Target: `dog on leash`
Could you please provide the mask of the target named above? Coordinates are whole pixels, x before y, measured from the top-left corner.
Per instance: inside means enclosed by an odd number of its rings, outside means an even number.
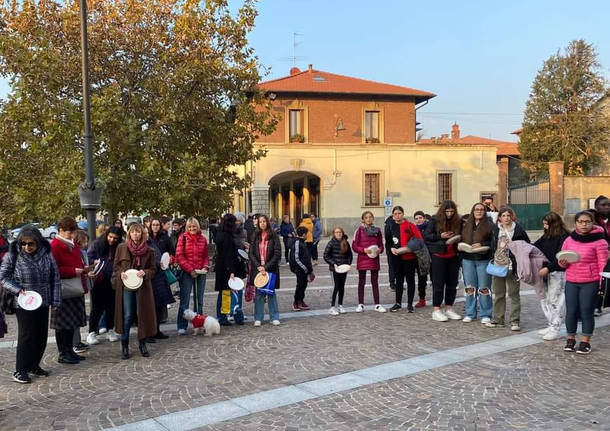
[[[204,315],[198,314],[188,308],[183,314],[184,319],[191,322],[193,325],[195,335],[202,333],[206,336],[219,335],[220,333],[220,325],[217,319],[211,316]]]

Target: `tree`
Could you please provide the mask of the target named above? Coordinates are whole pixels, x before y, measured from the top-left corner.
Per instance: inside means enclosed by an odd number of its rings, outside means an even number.
[[[257,16],[254,0],[246,0],[237,12],[230,14],[227,0],[89,0],[88,7],[95,167],[98,179],[106,185],[101,208],[112,214],[139,211],[209,215],[217,214],[229,207],[234,189],[242,189],[250,178],[240,178],[233,168],[264,156],[252,146],[258,136],[271,133],[276,123],[269,106],[256,86],[260,80],[259,62],[247,39]],[[6,2],[0,7],[0,74],[10,80],[11,92],[0,104],[0,222],[7,223],[36,219],[51,221],[65,214],[76,214],[81,211],[76,190],[84,175],[82,134],[79,5],[77,0],[25,0]]]
[[[585,174],[601,162],[603,154],[610,144],[610,124],[595,105],[605,92],[604,82],[594,47],[583,40],[575,40],[570,43],[563,53],[559,52],[548,59],[536,76],[524,114],[523,130],[520,136],[519,149],[523,160],[530,166],[544,171],[547,162],[560,160],[565,162],[565,174]]]

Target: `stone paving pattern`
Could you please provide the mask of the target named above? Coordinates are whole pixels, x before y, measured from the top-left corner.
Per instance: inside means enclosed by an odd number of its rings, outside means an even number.
[[[15,348],[0,348],[0,430],[83,429],[97,430],[184,410],[244,395],[334,375],[388,362],[511,335],[508,329],[487,329],[478,323],[434,322],[430,319],[431,306],[411,314],[405,312],[380,314],[371,310],[334,317],[328,316],[285,319],[278,328],[265,323],[261,328],[253,328],[251,317],[245,326],[224,328],[221,335],[212,338],[188,335],[180,338],[172,331],[170,339],[149,346],[150,358],[140,358],[132,335],[132,360],[121,361],[119,343],[104,342],[91,348],[84,363],[70,366],[58,364],[56,347],[49,344],[42,366],[53,373],[50,378],[36,378],[32,385],[17,385],[10,380],[14,365]],[[563,341],[550,342],[447,367],[254,415],[208,427],[212,429],[354,429],[538,429],[603,429],[610,429],[607,388],[610,329],[598,329],[594,342],[594,354],[584,358],[566,354],[561,349]],[[522,296],[522,324],[524,331],[543,327],[543,317],[535,295]],[[327,308],[330,290],[311,290],[307,297],[313,308]],[[280,293],[281,312],[288,312],[293,293],[285,290]],[[356,289],[351,287],[346,295],[346,305],[356,305]],[[393,293],[385,286],[381,302],[392,303]],[[330,285],[330,279],[318,278],[313,286]],[[214,296],[205,296],[206,309],[213,305]],[[320,265],[315,271],[327,275],[327,267]],[[457,303],[456,310],[463,312],[463,303]],[[175,306],[169,320],[175,321]],[[350,277],[348,284],[355,284],[356,278]],[[292,287],[289,281],[282,284],[284,288]]]

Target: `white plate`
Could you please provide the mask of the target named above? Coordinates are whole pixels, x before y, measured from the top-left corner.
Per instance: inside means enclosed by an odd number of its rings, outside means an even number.
[[[242,279],[235,277],[233,280],[229,279],[228,284],[229,288],[236,291],[242,290],[244,287],[244,283]]]
[[[600,276],[603,278],[610,279],[610,272],[602,272],[601,271]]]
[[[143,278],[141,278],[137,276],[138,270],[134,269],[130,269],[124,272],[126,273],[127,277],[123,282],[124,286],[128,289],[132,290],[136,290],[141,286],[143,282]]]
[[[569,263],[575,263],[579,261],[580,259],[580,255],[576,252],[568,250],[564,250],[566,251],[561,251],[556,254],[557,261],[558,260],[564,259]]]
[[[351,265],[347,264],[342,264],[344,265],[338,265],[335,271],[337,273],[346,273],[351,270]]]
[[[207,274],[208,271],[205,269],[195,269],[195,272],[198,274]]]
[[[32,311],[38,309],[42,304],[42,298],[40,294],[34,291],[26,291],[25,293],[18,296],[17,302],[21,308],[28,311]]]
[[[243,259],[248,260],[249,260],[249,258],[248,254],[245,250],[241,249],[238,249],[238,253]]]
[[[366,250],[366,254],[371,258],[376,258],[379,254],[379,247],[375,245],[371,245],[373,246],[369,246]]]
[[[449,245],[457,243],[460,241],[461,241],[461,235],[454,235],[454,236],[446,240],[446,244]]]
[[[160,263],[161,269],[165,270],[166,269],[169,267],[170,260],[170,256],[168,252],[166,252],[161,256]]]

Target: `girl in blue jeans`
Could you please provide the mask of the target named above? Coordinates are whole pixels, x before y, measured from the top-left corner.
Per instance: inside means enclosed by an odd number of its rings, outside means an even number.
[[[490,258],[490,247],[492,239],[493,222],[486,216],[486,208],[482,203],[478,203],[473,206],[462,230],[462,241],[474,248],[487,247],[487,249],[477,252],[470,253],[461,251],[462,269],[466,291],[465,300],[465,309],[466,315],[462,320],[467,323],[476,319],[478,301],[479,307],[479,313],[482,325],[491,322],[493,303],[491,293],[491,276],[485,271]]]

